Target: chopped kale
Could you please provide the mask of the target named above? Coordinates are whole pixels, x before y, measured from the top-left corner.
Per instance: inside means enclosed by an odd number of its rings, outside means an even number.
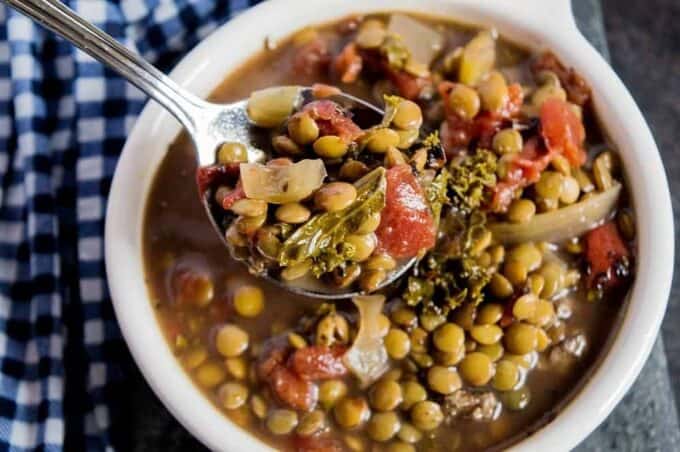
[[[385,205],[386,179],[384,168],[378,167],[355,183],[357,191],[357,198],[348,208],[335,212],[329,212],[315,216],[300,227],[283,243],[278,258],[278,262],[282,267],[291,266],[311,259],[313,273],[317,276],[331,271],[352,257],[355,250],[352,246],[344,241],[345,237],[357,229],[367,218],[383,209]]]

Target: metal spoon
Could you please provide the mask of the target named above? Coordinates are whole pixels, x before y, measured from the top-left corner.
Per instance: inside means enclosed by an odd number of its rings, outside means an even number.
[[[182,88],[148,62],[81,17],[58,0],[2,0],[76,46],[94,58],[117,72],[168,110],[186,129],[194,143],[198,165],[205,166],[216,163],[216,151],[221,144],[227,142],[240,142],[247,147],[249,161],[261,161],[266,156],[253,143],[254,130],[247,117],[245,100],[227,104],[216,104],[205,101]],[[321,285],[317,288],[308,288],[291,285],[265,275],[263,277],[291,291],[305,296],[324,299],[340,299],[356,296],[357,292],[343,292]],[[374,106],[347,94],[339,94],[332,99],[352,108],[375,114],[374,124],[380,122],[383,112]],[[405,273],[414,264],[415,258],[402,263],[390,273],[380,288],[387,286]],[[212,215],[207,197],[203,196],[203,204],[216,231],[225,243],[225,238]],[[307,88],[302,91],[303,96],[311,97],[311,89]]]

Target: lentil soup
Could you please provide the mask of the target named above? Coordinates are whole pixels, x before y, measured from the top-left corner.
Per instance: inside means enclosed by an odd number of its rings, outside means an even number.
[[[386,246],[391,237],[382,228],[387,218],[404,218],[389,211],[391,180],[412,176],[411,188],[424,193],[436,230],[436,244],[422,239],[422,225],[392,224],[419,261],[407,275],[373,298],[329,304],[291,294],[255,276],[253,268],[233,260],[204,213],[196,183],[197,167],[189,139],[183,134],[171,146],[154,179],[147,206],[144,230],[144,257],[150,295],[167,342],[197,386],[232,421],[274,447],[290,451],[353,450],[496,450],[527,436],[554,417],[588,376],[619,320],[632,269],[635,230],[621,180],[622,171],[595,118],[584,81],[549,53],[533,55],[487,32],[441,20],[397,13],[345,19],[336,23],[305,29],[273,48],[265,49],[229,76],[211,97],[216,101],[234,101],[269,86],[314,85],[321,91],[336,87],[381,106],[393,105],[393,116],[380,127],[363,130],[348,138],[303,108],[264,128],[270,132],[272,161],[286,157],[288,166],[316,157],[328,173],[326,184],[315,188],[317,195],[281,204],[240,194],[236,203],[224,201],[239,189],[232,181],[209,179],[204,187],[225,215],[224,228],[229,246],[255,254],[258,231],[287,224],[300,228],[332,209],[318,202],[318,193],[333,183],[355,184],[369,171],[385,172],[385,201],[374,226],[353,237],[371,237],[372,247],[364,254],[360,245],[337,267],[365,292],[373,292],[370,280],[405,249]],[[219,150],[219,166],[241,162],[239,147],[229,143]],[[377,357],[379,366],[368,370],[347,357],[358,348]],[[377,137],[395,133],[413,136],[408,142],[376,147]],[[258,216],[257,232],[230,229],[230,222],[243,224]],[[333,140],[349,150],[339,154],[326,145]],[[274,237],[285,245],[292,235]],[[427,51],[417,46],[425,39]]]

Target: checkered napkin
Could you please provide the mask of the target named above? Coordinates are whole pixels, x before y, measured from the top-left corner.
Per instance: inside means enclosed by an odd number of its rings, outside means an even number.
[[[126,390],[126,380],[134,369],[118,329],[106,284],[103,254],[104,216],[107,196],[119,153],[131,128],[147,97],[109,70],[4,4],[0,4],[0,451],[67,451],[127,449],[115,420],[126,415],[120,403],[131,396]],[[234,13],[256,1],[242,0],[67,0],[70,7],[163,70],[168,70],[178,58]]]

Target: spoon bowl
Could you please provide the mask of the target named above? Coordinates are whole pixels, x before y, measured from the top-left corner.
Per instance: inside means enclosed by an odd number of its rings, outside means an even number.
[[[262,131],[250,123],[247,113],[247,101],[242,100],[229,104],[208,104],[208,108],[216,109],[207,121],[206,133],[210,134],[209,141],[201,148],[203,136],[193,137],[197,152],[198,163],[202,166],[216,164],[216,145],[210,143],[238,142],[244,144],[248,151],[249,162],[262,162],[267,158],[265,153],[253,145],[261,140]],[[312,277],[304,277],[294,281],[286,282],[266,272],[257,275],[293,293],[307,297],[328,300],[340,300],[360,295],[361,292],[331,287]],[[357,97],[341,92],[324,98],[333,101],[353,113],[353,119],[361,126],[367,127],[380,123],[384,113],[381,109]],[[236,254],[225,238],[225,231],[218,215],[211,206],[212,191],[206,190],[200,196],[212,225],[235,260],[245,262],[243,258]],[[410,269],[417,259],[413,258],[399,261],[396,268],[390,272],[376,290],[384,288],[396,281]],[[318,98],[312,87],[301,87],[296,104],[298,108]]]
[[[225,142],[241,143],[246,147],[249,162],[263,162],[267,155],[256,146],[253,137],[256,130],[247,117],[247,101],[243,100],[228,104],[218,104],[207,102],[182,88],[148,62],[119,43],[113,38],[84,19],[58,0],[2,0],[6,3],[27,15],[121,75],[164,107],[182,124],[193,141],[199,166],[207,166],[216,164],[218,147]],[[290,285],[268,275],[262,276],[293,292],[312,298],[327,299],[340,299],[356,296],[359,292],[342,292],[318,283],[318,286]],[[361,113],[358,117],[372,125],[379,123],[383,112],[374,106],[350,95],[339,93],[328,97],[344,107]],[[416,259],[411,259],[400,264],[388,276],[378,289],[392,283],[412,266]],[[201,198],[213,226],[226,245],[225,233],[219,226],[212,213],[209,203],[209,192],[201,193]],[[313,88],[301,88],[299,96],[300,105],[314,98]]]

